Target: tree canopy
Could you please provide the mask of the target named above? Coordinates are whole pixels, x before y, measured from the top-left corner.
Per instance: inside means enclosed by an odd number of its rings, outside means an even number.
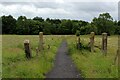
[[[6,15],[2,16],[1,15],[2,21],[2,34],[12,34],[29,35],[35,35],[42,31],[45,34],[63,35],[68,35],[77,33],[76,32],[76,31],[83,35],[85,34],[89,34],[90,32],[94,32],[99,35],[104,32],[106,32],[110,35],[115,34],[120,34],[120,21],[114,21],[112,17],[109,13],[103,13],[98,16],[99,17],[94,17],[92,21],[93,22],[89,22],[80,20],[61,19],[49,19],[51,18],[44,19],[41,17],[39,17],[37,16],[32,19],[29,19],[25,16],[19,16],[18,19],[15,19],[12,15],[4,16]]]

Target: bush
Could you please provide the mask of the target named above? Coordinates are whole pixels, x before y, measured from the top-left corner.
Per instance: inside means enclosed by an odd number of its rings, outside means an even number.
[[[78,29],[76,32],[76,36],[80,36],[80,31]]]

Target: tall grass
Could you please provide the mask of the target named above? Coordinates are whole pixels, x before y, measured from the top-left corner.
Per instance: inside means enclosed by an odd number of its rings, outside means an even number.
[[[113,64],[117,49],[117,43],[118,41],[117,36],[112,36],[108,37],[108,51],[107,56],[103,55],[103,54],[99,48],[95,47],[95,52],[93,53],[88,50],[85,49],[79,50],[76,49],[76,37],[74,36],[69,36],[69,38],[67,38],[68,43],[69,47],[70,55],[78,69],[82,74],[82,77],[89,78],[118,78],[118,64],[114,65]],[[102,41],[102,36],[95,36],[95,46],[97,46],[101,47]],[[83,36],[83,35],[79,38],[81,38],[81,42],[85,45],[87,45],[89,41],[89,35]]]
[[[44,49],[41,53],[40,51],[38,56],[36,56],[36,47],[38,47],[39,39],[38,35],[3,35],[2,38],[2,66],[3,64],[2,71],[3,69],[2,73],[2,77],[5,78],[45,78],[45,74],[53,67],[54,58],[57,51],[57,49],[59,46],[61,42],[62,38],[63,37],[58,38],[60,37],[58,36],[59,37],[50,35],[48,36],[44,36]],[[32,49],[32,59],[28,60],[25,57],[24,47],[23,42],[25,39],[29,39],[30,40],[30,44]],[[50,45],[50,49],[48,49],[48,45]]]
[[[118,76],[118,64],[112,66],[117,49],[117,36],[112,36],[108,37],[108,52],[107,56],[104,56],[100,49],[96,47],[95,47],[95,51],[96,52],[92,53],[85,49],[79,50],[76,49],[76,37],[72,35],[68,36],[60,36],[56,35],[56,36],[49,35],[44,36],[44,48],[45,48],[42,53],[41,51],[37,57],[36,54],[36,50],[35,52],[36,47],[38,47],[39,40],[38,35],[34,36],[36,35],[3,35],[2,44],[2,63],[3,67],[2,68],[3,71],[2,76],[4,78],[45,78],[45,74],[50,71],[54,64],[53,64],[57,49],[58,48],[60,44],[62,39],[66,38],[67,40],[70,53],[69,53],[74,62],[78,69],[82,74],[83,77],[88,78],[117,78]],[[26,39],[29,39],[31,44],[32,50],[32,58],[31,60],[27,60],[25,57],[23,41]],[[85,46],[88,44],[89,40],[89,35],[85,35],[80,37],[81,39],[81,41],[84,45]],[[95,46],[98,46],[101,47],[101,36],[95,36]],[[48,45],[50,45],[50,49],[47,49]]]

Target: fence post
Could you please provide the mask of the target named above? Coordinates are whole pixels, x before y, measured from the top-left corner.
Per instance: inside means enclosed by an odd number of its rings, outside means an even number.
[[[118,35],[118,53],[120,53],[120,35]]]
[[[102,33],[102,51],[106,56],[107,52],[107,33]]]
[[[95,33],[93,32],[91,32],[90,37],[90,44],[91,52],[94,52],[94,39]]]
[[[117,50],[118,54],[117,52],[118,56],[118,72],[120,72],[120,35],[118,35],[118,52]],[[119,76],[120,74],[120,73],[118,74]],[[119,79],[120,77],[120,76],[118,77]]]
[[[118,48],[117,53],[114,60],[114,64],[115,64],[117,59],[118,57],[118,61],[119,63],[120,52],[120,35],[118,35]],[[119,65],[120,65],[120,64],[119,64]]]
[[[40,32],[39,35],[39,51],[43,50],[43,32]]]
[[[26,58],[30,59],[31,57],[31,51],[30,44],[29,40],[25,40],[24,43],[25,52]]]
[[[38,56],[39,50],[37,46],[36,49],[36,56]]]
[[[80,36],[77,36],[77,49],[80,49]]]

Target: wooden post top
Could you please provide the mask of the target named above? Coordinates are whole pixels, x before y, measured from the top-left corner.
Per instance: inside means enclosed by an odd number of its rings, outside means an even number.
[[[31,41],[27,40],[24,40],[24,43],[29,43]]]
[[[43,32],[39,32],[39,34],[43,34]]]
[[[102,33],[102,35],[107,35],[107,33]]]
[[[95,33],[93,32],[91,32],[90,37],[94,37],[95,35]]]
[[[91,32],[91,34],[95,34],[95,32]]]
[[[107,33],[102,33],[103,39],[107,39]]]

